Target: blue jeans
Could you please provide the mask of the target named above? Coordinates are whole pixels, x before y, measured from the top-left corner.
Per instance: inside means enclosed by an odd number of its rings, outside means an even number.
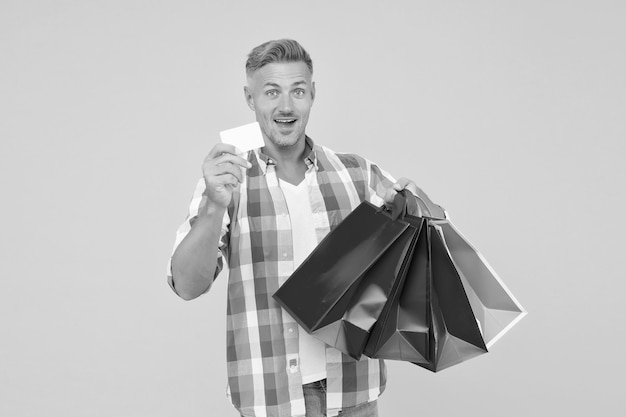
[[[326,416],[326,379],[303,385],[306,413],[306,417],[322,417]],[[378,417],[377,401],[374,401],[361,404],[341,410],[338,415],[341,417]]]

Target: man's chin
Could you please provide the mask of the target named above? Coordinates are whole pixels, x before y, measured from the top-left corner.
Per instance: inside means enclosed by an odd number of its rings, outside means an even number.
[[[270,141],[277,147],[283,149],[289,149],[297,145],[300,137],[304,137],[304,135],[291,135],[285,136],[278,134],[270,138]]]

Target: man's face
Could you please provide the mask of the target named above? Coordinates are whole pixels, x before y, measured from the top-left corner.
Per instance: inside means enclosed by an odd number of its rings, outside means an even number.
[[[279,148],[289,148],[305,138],[305,130],[315,95],[315,84],[311,81],[312,75],[304,62],[269,63],[257,70],[248,77],[248,84],[244,89],[247,101],[250,108],[255,111],[256,119],[260,124],[264,137]]]

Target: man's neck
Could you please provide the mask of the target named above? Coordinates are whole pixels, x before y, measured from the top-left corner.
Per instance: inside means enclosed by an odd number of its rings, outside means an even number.
[[[294,146],[287,148],[278,147],[273,144],[267,145],[261,150],[276,162],[276,173],[280,179],[296,185],[300,183],[304,178],[307,167],[304,159],[307,148],[304,136]]]

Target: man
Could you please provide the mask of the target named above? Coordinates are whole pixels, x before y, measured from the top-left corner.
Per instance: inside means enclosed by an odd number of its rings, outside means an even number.
[[[180,297],[190,300],[206,292],[222,268],[224,256],[229,266],[227,329],[227,367],[230,399],[242,416],[320,416],[325,415],[360,416],[377,416],[377,398],[385,389],[386,371],[384,361],[366,358],[356,361],[310,336],[271,298],[273,294],[315,247],[317,243],[363,200],[379,205],[391,201],[398,190],[406,189],[419,196],[431,210],[440,210],[413,182],[403,178],[395,182],[374,164],[356,155],[336,153],[313,142],[304,132],[315,97],[315,84],[312,80],[313,68],[310,56],[296,41],[283,39],[264,43],[251,51],[246,62],[247,84],[244,88],[245,98],[261,127],[265,146],[241,155],[232,145],[218,144],[210,151],[202,166],[203,177],[198,183],[187,220],[178,230],[174,254],[171,259],[170,285]]]

